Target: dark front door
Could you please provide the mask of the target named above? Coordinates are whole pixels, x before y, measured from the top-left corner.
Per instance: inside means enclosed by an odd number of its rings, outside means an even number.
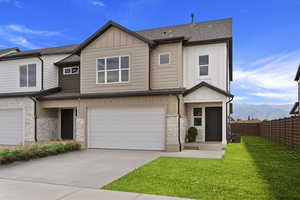
[[[64,140],[72,140],[73,138],[73,109],[62,109],[61,112],[61,138]]]
[[[222,107],[206,107],[205,110],[205,140],[208,141],[222,141]]]

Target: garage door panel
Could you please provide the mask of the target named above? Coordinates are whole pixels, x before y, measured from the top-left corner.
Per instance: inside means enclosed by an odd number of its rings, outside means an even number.
[[[139,107],[141,108],[92,108],[88,109],[88,120],[89,148],[105,148],[128,149],[162,150],[164,149],[164,142],[165,138],[164,134],[165,130],[165,112],[163,107],[157,107],[145,108]]]
[[[9,145],[14,145],[21,144],[23,141],[23,114],[22,109],[0,109],[0,144]]]

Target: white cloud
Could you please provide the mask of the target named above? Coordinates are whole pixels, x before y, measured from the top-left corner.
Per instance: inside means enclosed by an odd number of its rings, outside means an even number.
[[[243,65],[238,68],[234,73],[233,87],[240,92],[241,91],[243,92],[243,96],[248,96],[250,95],[258,97],[267,98],[271,101],[274,99],[274,101],[279,100],[294,101],[297,96],[297,83],[293,80],[300,62],[300,52],[298,49],[297,51],[285,52],[273,55],[252,61],[248,62],[243,62]]]
[[[12,24],[13,25],[8,25],[7,28],[13,31],[21,33],[28,34],[44,36],[56,36],[61,34],[60,32],[52,31],[40,30],[36,30],[30,29],[25,26]]]
[[[22,8],[22,5],[20,1],[16,0],[0,0],[0,3],[5,3],[14,5],[15,7]]]
[[[20,36],[15,36],[17,37],[11,37],[10,36],[9,41],[17,45],[19,45],[25,47],[29,49],[37,49],[41,47],[37,47],[39,46],[33,44],[30,42],[25,38]]]
[[[39,46],[32,43],[33,42],[28,41],[28,39],[22,36],[18,35],[15,34],[8,31],[6,27],[4,27],[0,26],[0,36],[1,40],[4,40],[9,42],[15,45],[20,45],[18,46],[24,47],[30,49],[35,49],[40,48]]]
[[[271,92],[263,92],[251,93],[251,95],[260,97],[273,98],[285,100],[294,99],[296,99],[297,95],[297,94],[298,93],[290,91],[292,92],[275,92],[277,93]]]
[[[236,84],[244,86],[247,85],[251,87],[255,86],[256,87],[266,89],[295,89],[296,85],[293,79],[295,75],[297,67],[300,61],[300,51],[296,51],[294,52],[286,53],[275,55],[265,58],[261,59],[251,62],[244,66],[254,66],[254,69],[241,69],[241,68],[234,72],[234,77]]]
[[[235,101],[239,101],[249,99],[248,97],[244,96],[235,96],[233,100]]]
[[[101,7],[105,6],[104,2],[100,1],[91,1],[91,3],[92,5]]]

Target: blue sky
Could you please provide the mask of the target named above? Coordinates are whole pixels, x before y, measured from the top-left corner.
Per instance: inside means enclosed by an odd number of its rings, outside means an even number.
[[[0,48],[5,48],[19,46],[22,50],[80,43],[107,21],[111,19],[133,30],[137,30],[172,25],[190,23],[190,13],[195,13],[197,21],[204,21],[232,17],[233,21],[234,43],[234,81],[232,85],[232,91],[236,96],[236,102],[259,103],[271,103],[278,104],[295,102],[297,95],[297,84],[293,80],[297,67],[300,62],[300,28],[299,24],[300,16],[300,0],[242,0],[229,0],[225,1],[217,0],[206,1],[202,0],[118,0],[53,0],[49,1],[31,0],[0,0]]]

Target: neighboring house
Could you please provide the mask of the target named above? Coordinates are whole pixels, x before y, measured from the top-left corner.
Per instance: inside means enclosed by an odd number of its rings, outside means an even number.
[[[298,98],[297,102],[295,102],[290,112],[291,115],[299,116],[299,110],[300,94],[300,64],[299,64],[297,72],[294,80],[297,81],[298,85]]]
[[[13,144],[35,140],[70,139],[81,141],[84,146],[90,148],[130,149],[179,151],[184,143],[186,131],[189,127],[194,126],[199,130],[198,142],[212,141],[227,144],[229,104],[233,97],[230,91],[230,81],[232,81],[232,19],[225,19],[212,21],[137,31],[132,31],[112,21],[108,22],[80,45],[11,53],[0,58],[0,124],[0,144],[7,141]]]

